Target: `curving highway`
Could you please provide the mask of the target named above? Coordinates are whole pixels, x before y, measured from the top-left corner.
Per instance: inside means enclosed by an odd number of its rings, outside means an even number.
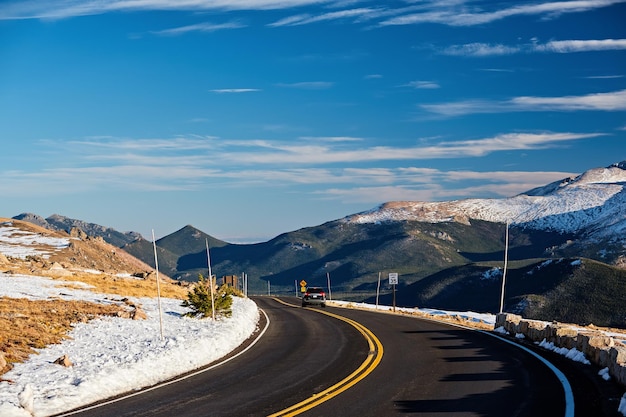
[[[367,378],[352,389],[336,399],[323,404],[303,416],[387,416],[409,414],[422,417],[431,416],[491,416],[495,417],[510,416],[565,416],[564,391],[556,376],[547,367],[524,351],[487,334],[455,327],[438,322],[421,320],[409,317],[372,312],[343,309],[340,314],[358,321],[371,330],[382,342],[385,352],[379,367]]]
[[[65,415],[94,416],[199,416],[344,416],[373,417],[410,414],[422,417],[431,416],[517,416],[565,416],[565,393],[557,377],[548,367],[525,351],[484,333],[467,330],[436,322],[395,315],[346,309],[300,308],[296,298],[278,300],[267,297],[258,297],[254,300],[270,319],[267,327],[252,347],[225,363],[176,382],[101,406]]]

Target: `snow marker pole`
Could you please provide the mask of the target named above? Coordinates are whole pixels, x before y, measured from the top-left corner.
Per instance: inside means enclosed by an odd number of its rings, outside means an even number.
[[[158,307],[159,312],[160,332],[160,338],[162,341],[164,337],[163,334],[163,325],[162,312],[160,292],[160,282],[159,278],[158,259],[157,255],[156,242],[154,234],[154,229],[152,229],[152,235],[154,251],[155,264],[156,276],[157,291]]]
[[[500,313],[503,313],[504,300],[505,286],[506,274],[507,270],[508,256],[509,234],[509,222],[507,221],[506,223],[505,242],[504,265],[501,294],[500,307]]]
[[[213,320],[215,320],[215,307],[214,302],[215,304],[214,291],[212,277],[211,265],[210,258],[208,240],[208,238],[205,239],[206,245],[207,257],[208,269],[209,279],[209,283],[211,294],[212,317]]]

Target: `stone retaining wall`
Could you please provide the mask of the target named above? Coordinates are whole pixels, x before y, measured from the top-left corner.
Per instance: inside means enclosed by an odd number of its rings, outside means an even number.
[[[626,345],[600,330],[588,329],[560,323],[548,323],[540,321],[525,319],[517,315],[505,313],[496,315],[495,329],[502,327],[511,335],[523,334],[525,338],[535,342],[541,342],[545,340],[552,343],[557,347],[561,347],[569,349],[575,349],[583,353],[589,361],[603,369],[608,367],[609,375],[622,386],[626,388]]]

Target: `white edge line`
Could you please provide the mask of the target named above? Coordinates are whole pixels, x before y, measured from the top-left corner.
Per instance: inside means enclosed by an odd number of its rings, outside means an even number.
[[[574,398],[572,389],[567,378],[557,367],[537,353],[526,347],[495,334],[481,330],[478,330],[478,332],[489,335],[519,348],[534,356],[546,365],[556,376],[562,384],[565,394],[565,417],[574,417]]]
[[[548,367],[556,376],[562,385],[565,393],[565,412],[564,417],[575,417],[574,408],[575,410],[573,392],[566,376],[555,366],[545,358],[524,346],[509,340],[493,333],[454,323],[447,322],[427,317],[414,317],[421,320],[431,321],[438,323],[443,323],[452,326],[479,332],[501,340],[519,348],[525,351],[538,359]],[[366,310],[368,311],[381,312],[386,313],[386,311],[374,310]],[[348,307],[338,306],[340,308],[346,308]]]
[[[269,318],[263,309],[258,309],[266,317],[266,324],[264,328],[252,343],[240,352],[228,358],[209,367],[200,370],[165,382],[160,383],[133,393],[127,394],[117,398],[84,408],[77,409],[77,410],[62,414],[57,414],[56,417],[61,417],[68,416],[94,409],[145,393],[192,377],[213,369],[226,363],[234,359],[243,354],[253,347],[260,339],[268,329],[270,322]]]

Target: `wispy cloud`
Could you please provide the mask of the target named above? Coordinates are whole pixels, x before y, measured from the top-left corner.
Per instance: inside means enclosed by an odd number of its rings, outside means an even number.
[[[246,27],[247,26],[237,22],[232,22],[219,24],[215,24],[206,22],[197,24],[168,29],[157,31],[150,32],[155,35],[164,36],[177,36],[192,32],[214,32],[222,30],[226,30],[235,29]]]
[[[314,142],[304,144],[264,141],[252,141],[231,143],[237,150],[233,148],[220,154],[219,160],[233,163],[248,164],[278,165],[285,164],[311,165],[318,164],[357,163],[379,161],[419,160],[468,157],[477,157],[500,151],[545,149],[572,141],[594,138],[605,135],[598,133],[560,133],[547,132],[543,133],[509,133],[481,139],[443,142],[432,145],[409,147],[398,147],[380,146],[356,148],[335,147],[328,143]]]
[[[333,82],[319,81],[313,81],[311,82],[284,83],[275,84],[279,87],[292,88],[298,89],[313,90],[318,90],[327,89],[331,88],[334,84]]]
[[[529,43],[511,46],[499,44],[477,43],[473,43],[458,45],[452,45],[440,50],[439,53],[446,55],[479,57],[505,55],[510,55],[520,53],[571,53],[616,50],[626,50],[626,39],[604,39],[602,40],[568,40],[552,41],[542,44],[535,41]]]
[[[404,85],[404,87],[409,87],[417,89],[436,89],[441,88],[439,84],[433,81],[412,81]]]
[[[124,12],[157,10],[172,11],[200,11],[221,10],[225,11],[240,10],[266,10],[285,9],[310,5],[323,5],[330,2],[330,0],[291,0],[287,2],[280,0],[243,0],[239,1],[223,0],[187,0],[183,1],[173,0],[93,0],[86,1],[76,0],[52,0],[34,1],[10,0],[0,4],[0,20],[15,19],[60,19],[83,16],[103,14],[113,12],[126,11]]]
[[[260,89],[252,88],[227,88],[223,89],[216,89],[208,90],[215,93],[221,94],[236,93],[234,94],[240,93],[257,92],[261,91]]]
[[[567,13],[578,13],[609,6],[626,0],[585,0],[557,1],[533,4],[487,3],[481,7],[472,2],[464,0],[432,1],[412,4],[400,8],[385,4],[374,7],[351,7],[359,1],[336,2],[329,0],[242,0],[238,1],[224,0],[91,0],[87,1],[71,0],[52,0],[32,1],[11,0],[0,3],[0,20],[17,19],[60,19],[109,13],[113,12],[162,11],[187,11],[191,12],[214,11],[252,11],[300,9],[304,6],[311,6],[311,11],[286,17],[267,25],[271,27],[293,26],[332,21],[346,21],[351,24],[374,22],[373,25],[384,26],[432,23],[453,26],[473,26],[522,15],[535,15],[547,19],[554,18]],[[507,7],[496,8],[502,4]],[[330,6],[335,10],[328,12]]]
[[[505,72],[510,73],[515,72],[511,69],[497,68],[485,68],[481,69],[478,70],[482,71],[489,72],[494,72],[496,73],[501,72]]]
[[[439,5],[435,1],[430,9],[415,13],[409,13],[393,17],[380,22],[380,26],[432,23],[454,26],[474,26],[488,23],[519,15],[538,15],[547,18],[553,18],[562,14],[583,12],[624,2],[624,0],[576,0],[572,1],[561,1],[532,4],[522,4],[489,11],[482,10],[477,7],[469,8],[467,3],[455,3],[451,5],[444,3]],[[508,3],[495,3],[499,5]]]
[[[307,137],[301,137],[300,139],[308,142],[312,141],[329,142],[335,143],[344,142],[359,142],[364,140],[363,138],[343,136],[320,137],[305,136]]]
[[[573,40],[551,41],[543,45],[538,45],[533,49],[540,51],[562,53],[597,51],[616,50],[622,50],[626,49],[626,39],[604,39],[602,40]]]
[[[393,201],[440,201],[465,198],[473,198],[477,195],[489,195],[495,197],[510,197],[546,184],[576,175],[575,173],[551,171],[447,171],[415,167],[405,167],[385,171],[361,172],[363,179],[367,179],[369,186],[361,186],[355,181],[349,181],[355,186],[344,188],[334,187],[315,192],[327,199],[339,200],[346,203],[358,202],[363,203],[377,203]],[[472,184],[475,180],[477,185],[467,185]]]
[[[613,79],[624,78],[624,75],[601,75],[597,76],[589,76],[583,78],[590,79]]]
[[[268,25],[270,27],[293,26],[302,25],[326,21],[352,18],[361,18],[365,17],[372,18],[379,13],[381,9],[369,8],[358,8],[356,9],[352,9],[330,12],[317,15],[305,14],[301,14],[287,17]]]
[[[59,159],[59,164],[83,164],[129,165],[163,167],[171,166],[220,165],[227,163],[236,166],[255,164],[285,166],[334,164],[338,162],[351,163],[397,160],[417,160],[481,156],[498,151],[544,149],[568,142],[605,136],[599,133],[545,132],[541,133],[507,133],[485,138],[457,141],[446,141],[422,146],[406,147],[377,146],[371,147],[351,146],[365,141],[361,138],[336,136],[330,137],[304,137],[296,141],[246,140],[226,140],[214,137],[195,136],[166,139],[140,139],[102,138],[65,142],[47,141],[41,145],[67,155],[66,159]]]
[[[442,158],[477,157],[500,151],[543,149],[578,140],[594,138],[600,134],[546,132],[542,133],[509,133],[480,139],[445,142],[416,147],[359,147],[366,139],[355,137],[332,136],[326,137],[303,137],[291,142],[263,140],[226,140],[215,137],[194,136],[165,139],[137,139],[101,137],[68,142],[45,141],[39,149],[63,154],[64,158],[56,159],[54,165],[38,171],[3,171],[0,193],[7,196],[59,193],[70,194],[96,190],[159,191],[177,191],[202,190],[217,184],[221,187],[286,187],[292,185],[306,185],[308,190],[321,198],[350,199],[354,202],[377,202],[401,199],[432,200],[489,194],[509,196],[570,175],[569,173],[516,171],[510,172],[443,171],[415,166],[384,167],[362,165],[388,161],[414,161]]]
[[[499,101],[479,100],[470,100],[444,103],[419,105],[423,110],[446,116],[456,116],[468,114],[535,111],[626,111],[626,90],[614,91],[616,92],[590,94],[579,96],[545,97],[527,96],[514,97],[508,100]]]
[[[441,51],[442,54],[456,56],[475,56],[480,57],[498,55],[509,55],[517,53],[521,50],[519,47],[514,47],[498,44],[493,45],[484,43],[469,43],[471,44],[455,45],[449,46]]]
[[[408,186],[377,186],[345,188],[332,188],[316,192],[327,199],[338,200],[345,203],[370,203],[379,204],[383,202],[394,201],[429,201],[437,199],[437,187],[419,188]]]

